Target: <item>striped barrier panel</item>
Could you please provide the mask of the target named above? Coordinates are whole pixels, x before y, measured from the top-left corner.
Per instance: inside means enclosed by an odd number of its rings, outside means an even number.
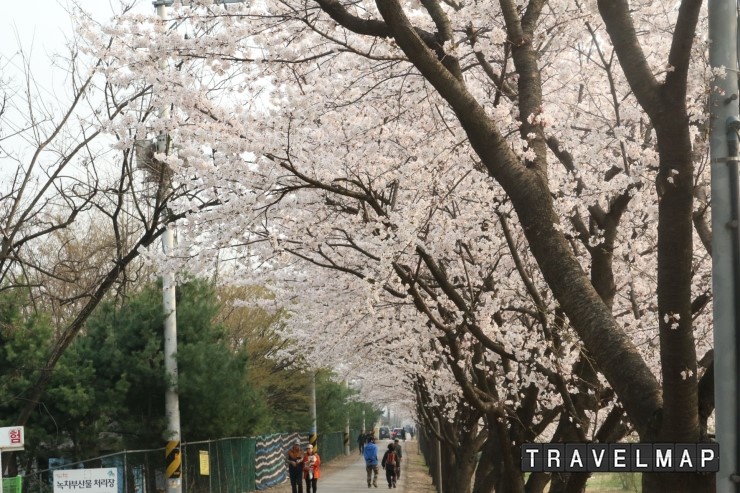
[[[307,444],[303,435],[299,433],[290,433],[288,434],[275,434],[257,437],[255,448],[255,466],[256,480],[255,484],[256,490],[264,490],[287,480],[287,468],[285,460],[285,454],[295,441],[299,441],[303,450]]]

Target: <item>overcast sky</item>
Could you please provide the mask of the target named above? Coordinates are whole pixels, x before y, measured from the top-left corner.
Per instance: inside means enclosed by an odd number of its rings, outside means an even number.
[[[120,12],[119,0],[2,0],[2,15],[0,19],[0,81],[10,84],[0,88],[10,91],[10,98],[14,96],[13,91],[24,91],[23,59],[19,53],[19,45],[30,59],[32,76],[36,84],[32,89],[36,108],[40,105],[64,106],[70,95],[69,77],[66,69],[52,67],[51,58],[56,54],[68,56],[65,41],[73,36],[72,25],[69,13],[72,2],[79,5],[95,19],[105,23],[115,13]],[[26,123],[25,108],[22,95],[7,107],[2,122],[3,150],[20,158],[33,150],[22,136],[15,140],[4,135],[24,127]],[[17,162],[11,159],[0,159],[0,189],[6,177],[13,175]],[[155,12],[151,0],[137,0],[137,10]],[[129,4],[134,0],[126,0]]]
[[[110,18],[113,13],[119,11],[119,0],[3,0],[2,15],[0,22],[0,76],[6,78],[14,72],[20,70],[21,64],[17,53],[19,44],[32,55],[32,67],[35,73],[49,67],[49,56],[58,53],[64,53],[64,40],[70,36],[72,31],[72,24],[67,9],[74,2],[87,11],[97,20],[104,21]],[[141,9],[149,8],[154,12],[151,0],[138,0],[137,7]]]

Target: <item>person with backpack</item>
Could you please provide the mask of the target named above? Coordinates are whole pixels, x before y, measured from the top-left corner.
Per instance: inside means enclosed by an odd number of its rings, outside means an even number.
[[[377,478],[379,470],[378,465],[377,448],[374,437],[371,435],[368,440],[368,442],[365,446],[364,451],[364,457],[366,465],[367,481],[368,488],[370,488],[371,482],[377,489]]]
[[[388,450],[385,452],[381,462],[381,465],[385,471],[389,489],[392,488],[396,488],[396,474],[397,462],[398,462],[393,443],[390,444],[388,444]]]

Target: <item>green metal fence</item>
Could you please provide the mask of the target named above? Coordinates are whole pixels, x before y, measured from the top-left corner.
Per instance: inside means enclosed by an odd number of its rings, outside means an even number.
[[[187,444],[183,449],[183,489],[189,493],[208,493],[212,492],[231,493],[251,492],[255,490],[255,438],[228,438],[225,439]]]
[[[199,442],[181,443],[183,493],[245,493],[255,491],[257,474],[255,456],[256,439],[252,437],[235,437]],[[109,467],[117,468],[120,484],[119,493],[163,493],[165,489],[165,450],[161,449],[125,451],[78,462],[62,462],[53,467],[14,478],[3,478],[4,493],[53,493],[53,469],[67,469]],[[344,432],[335,432],[319,436],[318,451],[324,464],[344,454]],[[357,442],[350,440],[351,451],[357,452]],[[349,437],[356,437],[360,430],[352,430]]]
[[[318,436],[318,452],[321,458],[322,462],[328,462],[335,458],[344,455],[344,432],[336,432]],[[353,447],[357,447],[356,442]],[[359,432],[354,431],[355,435]],[[350,436],[353,436],[352,431]]]

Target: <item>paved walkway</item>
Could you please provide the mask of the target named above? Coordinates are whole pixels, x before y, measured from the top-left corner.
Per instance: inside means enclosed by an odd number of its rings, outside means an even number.
[[[378,487],[367,488],[364,460],[359,454],[356,448],[353,449],[353,455],[346,457],[341,457],[322,465],[322,474],[318,484],[317,493],[373,493],[386,491],[390,493],[436,493],[421,455],[418,452],[418,445],[416,441],[408,440],[403,443],[404,458],[402,464],[402,474],[395,489],[389,489],[387,483],[384,470],[379,466]],[[291,493],[290,483],[286,482],[269,489],[264,493]],[[379,451],[386,451],[389,440],[377,441]],[[383,454],[379,454],[380,459]]]
[[[385,472],[379,465],[378,484],[377,488],[374,487],[368,488],[366,481],[366,472],[364,459],[355,451],[357,459],[346,467],[321,477],[318,483],[318,493],[356,493],[374,491],[389,490],[385,476]],[[404,488],[404,475],[402,470],[401,478],[397,483],[397,488],[390,490],[396,492],[403,492]],[[385,451],[387,447],[388,441],[378,441],[379,459],[382,458],[381,450]]]

